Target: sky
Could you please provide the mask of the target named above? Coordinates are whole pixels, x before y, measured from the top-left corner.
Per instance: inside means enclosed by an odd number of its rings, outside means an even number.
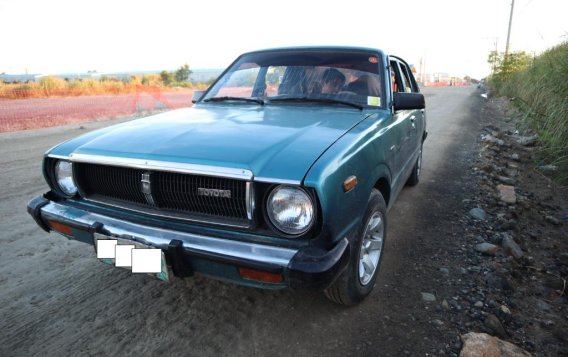
[[[174,70],[186,63],[193,69],[225,68],[241,53],[258,49],[300,45],[344,45],[374,47],[399,56],[418,67],[423,61],[427,73],[445,72],[454,76],[480,78],[490,73],[487,55],[497,47],[500,52],[505,50],[511,0],[391,0],[343,1],[290,0],[281,2],[248,0],[235,1],[225,0],[190,1],[186,0],[137,1],[119,0],[0,0],[0,71],[8,74],[31,73],[55,74],[95,70],[101,73],[150,70]],[[568,0],[515,0],[510,45],[510,51],[524,51],[537,54],[568,39]]]

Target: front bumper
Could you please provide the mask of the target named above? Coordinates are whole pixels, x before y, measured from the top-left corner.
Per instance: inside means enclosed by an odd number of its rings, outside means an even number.
[[[194,271],[217,278],[251,286],[266,288],[306,288],[323,289],[331,284],[347,265],[350,253],[348,238],[343,238],[329,251],[310,246],[296,249],[218,238],[148,226],[121,220],[49,200],[41,195],[28,202],[27,210],[41,228],[49,232],[54,222],[70,227],[72,234],[63,234],[69,238],[94,245],[94,234],[99,233],[104,235],[133,241],[161,249],[165,254],[175,276],[182,277],[190,276]],[[282,274],[283,280],[279,283],[268,283],[242,278],[239,274],[239,268],[248,268],[267,273]]]

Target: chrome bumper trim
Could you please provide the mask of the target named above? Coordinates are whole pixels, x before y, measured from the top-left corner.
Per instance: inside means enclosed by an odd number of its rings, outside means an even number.
[[[167,250],[169,244],[173,239],[182,241],[184,250],[196,250],[234,258],[277,265],[286,268],[298,250],[292,249],[237,241],[210,237],[190,233],[174,231],[137,224],[90,212],[77,208],[51,202],[41,208],[41,216],[47,219],[62,220],[81,223],[87,225],[92,225],[97,222],[104,224],[104,229],[114,236],[120,238],[133,240],[162,249]]]

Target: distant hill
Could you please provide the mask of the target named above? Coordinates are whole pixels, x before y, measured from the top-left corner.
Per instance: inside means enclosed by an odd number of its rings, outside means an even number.
[[[9,83],[20,83],[37,82],[41,77],[52,76],[68,80],[79,79],[85,79],[89,78],[98,79],[104,76],[118,78],[126,78],[130,76],[137,75],[159,74],[162,70],[148,70],[144,71],[129,71],[107,72],[85,72],[63,73],[51,73],[19,74],[0,74],[0,82]],[[206,82],[216,78],[222,73],[223,69],[193,69],[189,79],[190,82]],[[175,72],[175,70],[171,70],[170,72]]]

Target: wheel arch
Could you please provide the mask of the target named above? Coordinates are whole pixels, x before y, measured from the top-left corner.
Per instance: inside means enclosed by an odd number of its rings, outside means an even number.
[[[376,182],[374,186],[374,188],[378,190],[382,195],[385,202],[388,208],[389,204],[391,195],[391,188],[389,180],[385,177],[380,177]]]

